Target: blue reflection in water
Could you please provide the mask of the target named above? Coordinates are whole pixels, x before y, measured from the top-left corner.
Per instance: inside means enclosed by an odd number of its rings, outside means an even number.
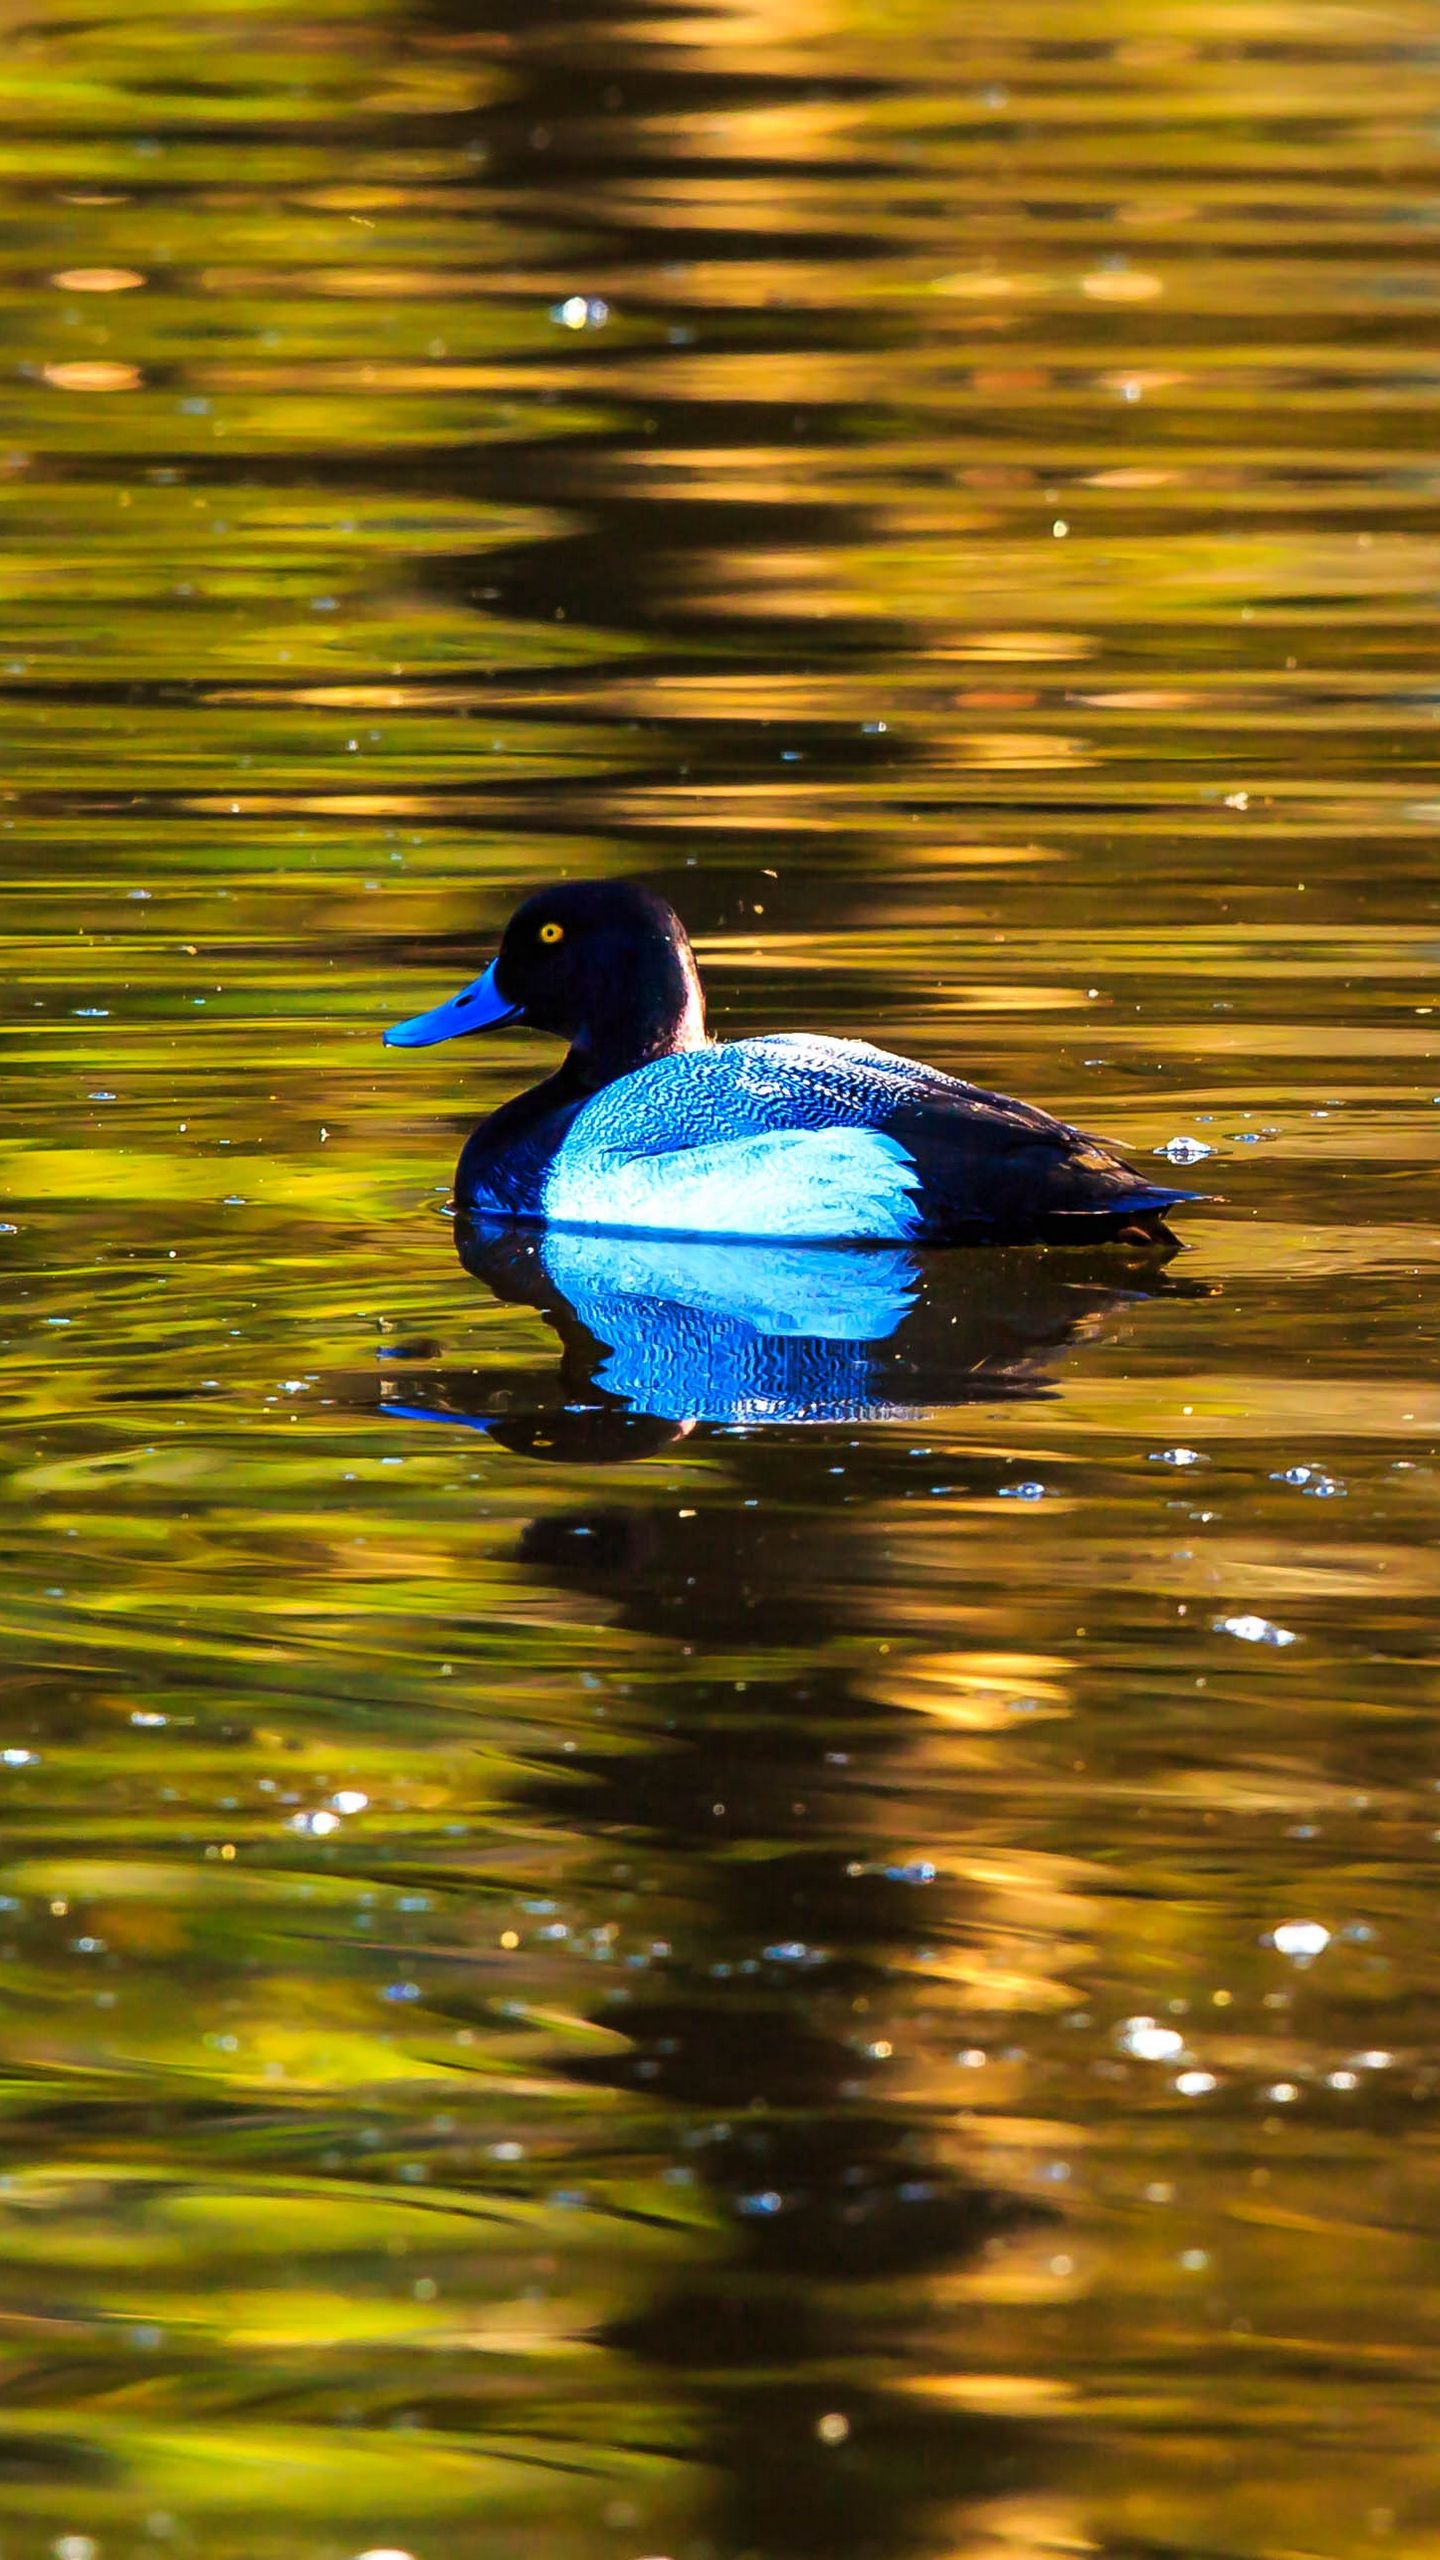
[[[1086,1256],[1029,1249],[921,1255],[907,1248],[733,1244],[711,1240],[461,1225],[456,1242],[466,1268],[507,1301],[534,1305],[554,1327],[562,1345],[559,1377],[536,1383],[543,1414],[502,1411],[484,1373],[448,1368],[386,1379],[383,1408],[397,1419],[469,1422],[508,1442],[559,1457],[639,1454],[696,1425],[751,1427],[913,1417],[947,1404],[1041,1395],[1052,1389],[1054,1355],[1135,1299],[1185,1287],[1164,1275],[1162,1255],[1127,1261],[1113,1250]]]
[[[634,1410],[672,1419],[743,1424],[858,1418],[877,1403],[872,1350],[894,1338],[915,1307],[921,1283],[916,1257],[903,1249],[730,1248],[712,1241],[613,1237],[557,1230],[546,1235],[540,1251],[549,1285],[601,1351],[592,1371],[593,1386]]]

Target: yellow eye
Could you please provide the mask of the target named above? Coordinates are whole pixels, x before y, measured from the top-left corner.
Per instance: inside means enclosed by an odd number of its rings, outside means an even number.
[[[549,945],[557,944],[564,939],[564,927],[553,919],[542,924],[539,929],[539,939],[541,943]]]

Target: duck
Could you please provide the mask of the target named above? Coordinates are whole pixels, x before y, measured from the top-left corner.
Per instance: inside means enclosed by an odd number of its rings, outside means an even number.
[[[1104,1143],[1046,1112],[862,1040],[788,1031],[722,1042],[708,1037],[700,973],[685,927],[667,899],[633,881],[563,882],[529,895],[509,919],[494,957],[472,984],[383,1033],[389,1048],[417,1049],[506,1027],[525,1027],[568,1043],[559,1070],[496,1110],[467,1139],[455,1173],[455,1212],[464,1219],[795,1244],[1092,1244],[1111,1241],[1174,1252],[1167,1213],[1199,1195],[1150,1182]]]

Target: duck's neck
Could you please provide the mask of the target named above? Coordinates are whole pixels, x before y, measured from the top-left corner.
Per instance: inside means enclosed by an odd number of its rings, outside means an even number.
[[[642,969],[618,978],[589,1018],[575,1032],[563,1072],[576,1083],[594,1090],[658,1059],[705,1046],[706,1036],[703,993],[696,965],[688,946],[667,945],[646,955]]]

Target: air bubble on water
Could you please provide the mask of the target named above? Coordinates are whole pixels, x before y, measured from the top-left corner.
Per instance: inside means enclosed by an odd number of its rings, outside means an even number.
[[[1211,2094],[1219,2084],[1214,2074],[1204,2070],[1196,2069],[1179,2073],[1173,2084],[1178,2094],[1188,2097],[1196,2097]]]
[[[575,293],[550,307],[549,318],[571,332],[602,328],[610,318],[610,307],[603,298]]]
[[[1175,1468],[1187,1468],[1203,1462],[1202,1453],[1185,1446],[1177,1446],[1148,1454],[1151,1463],[1162,1463]]]
[[[997,1488],[997,1498],[1017,1500],[1035,1504],[1044,1498],[1046,1488],[1043,1483],[1033,1480],[1026,1480]]]
[[[1212,1631],[1225,1633],[1242,1641],[1280,1648],[1287,1647],[1301,1640],[1296,1633],[1253,1613],[1245,1613],[1240,1615],[1220,1617],[1212,1621]]]
[[[1135,2058],[1148,2061],[1164,2061],[1177,2059],[1184,2050],[1184,2038],[1178,2031],[1162,2026],[1151,2016],[1134,2016],[1123,2021],[1116,2031],[1116,2040],[1120,2047]]]
[[[1288,1485],[1313,1498],[1343,1498],[1348,1490],[1343,1482],[1331,1476],[1321,1467],[1311,1464],[1297,1463],[1285,1469],[1272,1472],[1270,1480]]]
[[[1191,1164],[1204,1160],[1216,1151],[1207,1143],[1181,1134],[1173,1137],[1153,1150],[1154,1154],[1176,1164]]]
[[[1277,1951],[1298,1962],[1308,1963],[1321,1954],[1330,1941],[1330,1931],[1318,1921],[1295,1920],[1279,1924],[1271,1934],[1271,1940]]]

